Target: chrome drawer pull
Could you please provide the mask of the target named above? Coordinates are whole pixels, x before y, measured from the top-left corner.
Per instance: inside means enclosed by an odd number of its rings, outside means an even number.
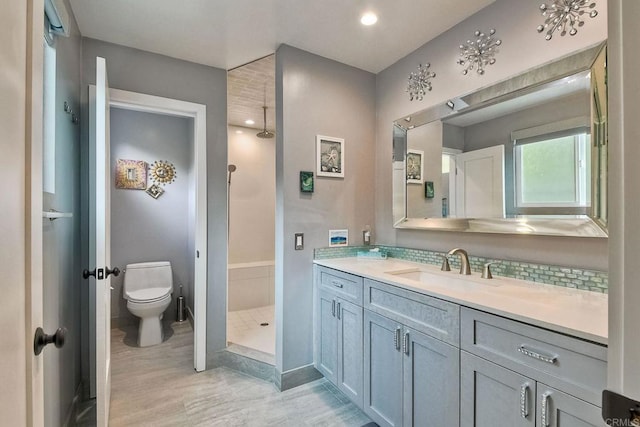
[[[552,393],[548,391],[544,393],[543,393],[541,397],[542,398],[541,407],[541,422],[543,427],[548,427],[549,425],[548,413],[549,401],[549,397]]]
[[[334,298],[332,301],[332,316],[335,317],[336,315],[336,301]]]
[[[340,319],[341,319],[341,304],[339,301],[337,304],[337,318]]]
[[[521,414],[522,418],[527,418],[529,414],[529,400],[528,396],[529,390],[529,383],[526,383],[522,385],[521,389],[520,404]]]
[[[337,281],[331,281],[332,285],[338,288],[343,288],[343,284]]]
[[[404,335],[403,344],[403,352],[407,355],[409,355],[409,350],[410,346],[409,341],[409,331],[406,331]]]
[[[396,329],[394,336],[394,343],[396,350],[400,350],[400,341],[401,327],[398,326]]]
[[[534,350],[529,348],[523,344],[518,349],[519,352],[529,357],[551,364],[555,364],[558,358],[558,355],[548,355]]]

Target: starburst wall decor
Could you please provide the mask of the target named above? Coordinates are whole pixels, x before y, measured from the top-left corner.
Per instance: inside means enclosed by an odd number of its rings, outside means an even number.
[[[553,0],[553,2],[548,4],[541,4],[540,10],[545,19],[544,24],[537,26],[537,30],[540,34],[547,28],[545,39],[548,41],[551,40],[554,32],[559,31],[561,36],[565,36],[568,29],[568,34],[572,36],[577,34],[577,27],[582,27],[584,24],[583,16],[588,12],[589,18],[594,18],[599,14],[595,9],[596,3],[589,0]]]
[[[417,72],[411,72],[408,78],[408,83],[406,92],[408,92],[410,101],[417,100],[422,101],[426,92],[432,90],[432,86],[431,79],[436,77],[436,74],[430,70],[430,63],[426,63],[425,65],[419,64]]]
[[[493,65],[496,61],[495,56],[498,51],[498,47],[502,44],[501,40],[495,37],[496,29],[490,29],[489,34],[476,30],[474,34],[475,40],[467,40],[466,44],[460,45],[460,58],[457,63],[465,67],[461,74],[466,75],[475,69],[479,75],[484,75],[486,66]]]

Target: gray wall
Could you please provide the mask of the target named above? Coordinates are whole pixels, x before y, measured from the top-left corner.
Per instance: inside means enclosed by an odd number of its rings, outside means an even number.
[[[230,212],[229,225],[229,264],[274,260],[275,232],[275,139],[261,139],[256,136],[257,130],[230,126],[229,131],[228,162],[237,166],[236,170],[232,175],[229,193]],[[241,135],[235,132],[242,131]]]
[[[207,189],[208,225],[207,354],[225,348],[226,322],[227,255],[226,246],[227,233],[226,218],[226,178],[227,140],[226,117],[226,72],[223,70],[83,37],[82,52],[82,84],[83,114],[86,118],[88,97],[87,84],[95,84],[95,71],[96,57],[100,56],[106,59],[109,83],[114,88],[198,103],[206,105],[208,185]],[[83,140],[88,141],[88,126],[83,126]],[[85,293],[84,300],[89,297]]]
[[[190,159],[194,149],[189,130],[192,126],[192,119],[111,108],[111,170],[114,177],[117,159],[143,160],[150,166],[156,160],[170,161],[176,168],[177,180],[163,187],[165,191],[158,199],[154,199],[143,190],[116,189],[115,179],[111,179],[111,245],[112,263],[124,269],[127,264],[154,261],[170,261],[172,266],[174,291],[172,302],[179,296],[179,285],[183,284],[186,295],[191,293],[190,272],[194,265],[189,263],[189,254],[194,252],[195,248],[189,246],[188,237],[189,190],[195,186],[190,173]],[[112,279],[111,317],[115,324],[134,323],[136,318],[127,309],[122,289],[126,273]],[[165,313],[165,321],[170,322],[175,321],[175,306],[173,302]]]
[[[504,79],[508,77],[606,39],[607,33],[606,2],[598,3],[599,17],[587,20],[576,37],[561,37],[557,35],[549,42],[534,30],[542,20],[536,6],[528,0],[497,0],[496,2],[421,47],[378,74],[376,80],[377,94],[375,202],[377,243],[444,251],[462,245],[472,254],[505,259],[524,260],[607,270],[607,239],[598,239],[528,236],[512,236],[430,231],[397,230],[393,228],[391,148],[392,122],[396,119]],[[473,73],[466,76],[461,74],[461,67],[456,63],[459,44],[471,37],[476,29],[486,30],[496,27],[497,36],[503,40],[496,63],[488,68],[484,77]],[[433,81],[433,89],[422,102],[410,102],[405,91],[407,76],[425,61],[430,62],[437,76]]]
[[[350,245],[362,243],[362,231],[366,225],[371,225],[374,218],[374,195],[375,75],[306,52],[283,44],[276,52],[276,109],[277,113],[276,158],[276,370],[283,372],[312,363],[312,270],[313,248],[328,246],[328,229],[349,229]],[[310,194],[299,192],[299,171],[315,171],[316,147],[316,134],[345,138],[345,179],[315,177],[315,192]],[[305,250],[294,251],[294,235],[297,231],[305,234]]]
[[[43,264],[44,330],[51,334],[59,327],[66,327],[68,331],[64,348],[58,349],[50,347],[43,352],[44,370],[45,420],[52,425],[62,425],[69,413],[75,395],[81,380],[81,344],[80,293],[85,284],[80,274],[83,269],[80,254],[80,124],[73,124],[70,115],[63,110],[64,101],[79,115],[80,105],[80,64],[81,40],[75,20],[71,18],[71,37],[57,37],[55,42],[56,54],[55,137],[55,194],[44,193],[43,210],[55,209],[59,211],[73,213],[73,218],[53,221],[43,221]]]

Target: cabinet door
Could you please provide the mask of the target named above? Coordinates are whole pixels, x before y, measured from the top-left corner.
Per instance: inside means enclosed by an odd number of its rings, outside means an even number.
[[[363,308],[339,298],[336,314],[338,318],[338,348],[337,381],[338,388],[342,391],[358,406],[362,408],[363,400]]]
[[[550,387],[542,383],[538,383],[538,425],[542,427],[593,427],[606,426],[601,416],[601,409],[591,404]]]
[[[405,329],[403,335],[402,350],[404,354],[404,425],[409,427],[416,426],[459,426],[459,372],[460,350],[441,341],[413,330]]]
[[[536,385],[535,381],[461,350],[461,383],[460,426],[489,427],[535,427],[535,407]]]
[[[364,380],[365,384],[364,401],[364,412],[381,426],[389,427],[402,425],[403,374],[402,369],[403,356],[400,343],[402,330],[401,325],[396,322],[364,309],[364,341],[365,345],[364,352]]]
[[[316,319],[317,323],[316,328],[316,351],[315,364],[317,369],[330,381],[335,384],[337,383],[337,367],[338,345],[336,307],[336,297],[330,293],[323,291],[319,291],[316,309]]]

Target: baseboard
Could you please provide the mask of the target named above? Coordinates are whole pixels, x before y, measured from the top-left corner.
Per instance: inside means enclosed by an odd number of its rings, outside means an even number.
[[[281,391],[283,391],[294,388],[312,381],[322,378],[322,374],[311,364],[302,367],[280,373],[276,368],[274,379],[275,386]]]
[[[225,349],[214,353],[213,356],[208,357],[207,364],[206,363],[207,369],[217,368],[223,366],[269,382],[274,382],[274,377],[275,369],[273,365],[232,352]]]
[[[81,381],[77,388],[74,396],[63,423],[63,427],[68,427],[76,425],[76,421],[78,414],[79,404],[81,401],[83,390],[83,385]]]

